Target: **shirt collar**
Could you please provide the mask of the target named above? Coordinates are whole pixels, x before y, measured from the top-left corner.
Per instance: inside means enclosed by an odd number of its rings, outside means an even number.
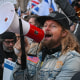
[[[55,58],[59,58],[61,54],[61,51],[57,51],[59,52],[55,52],[54,54],[48,55],[48,58],[55,57]]]

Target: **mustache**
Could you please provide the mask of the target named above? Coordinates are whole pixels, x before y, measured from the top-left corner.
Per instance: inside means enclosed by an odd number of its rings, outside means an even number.
[[[50,34],[50,32],[49,31],[45,31],[44,34],[47,35],[45,34]]]
[[[46,31],[45,34],[45,36],[50,35],[51,35],[53,34],[49,31]]]
[[[13,48],[13,46],[9,46],[8,48]]]

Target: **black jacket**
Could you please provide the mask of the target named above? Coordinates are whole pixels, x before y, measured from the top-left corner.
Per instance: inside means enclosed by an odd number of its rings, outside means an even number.
[[[73,76],[71,80],[80,80],[80,72],[77,73]]]
[[[17,57],[14,52],[14,51],[10,53],[3,51],[2,43],[0,43],[0,80],[2,80],[3,74],[3,70],[2,65],[4,62],[4,58],[12,58],[14,62],[15,60],[16,62]]]

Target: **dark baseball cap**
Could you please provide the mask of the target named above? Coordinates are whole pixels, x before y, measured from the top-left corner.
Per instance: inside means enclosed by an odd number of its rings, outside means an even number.
[[[38,22],[42,25],[44,25],[44,22],[47,20],[52,20],[57,22],[58,23],[64,28],[69,30],[70,29],[69,22],[66,16],[63,14],[56,11],[51,13],[47,16],[39,16],[37,19]]]

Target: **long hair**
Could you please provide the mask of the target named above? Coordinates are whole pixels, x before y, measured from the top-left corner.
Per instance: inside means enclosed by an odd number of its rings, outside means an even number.
[[[60,55],[65,54],[69,51],[74,50],[78,52],[79,54],[80,52],[80,46],[76,37],[68,30],[65,31],[67,31],[67,35],[63,38],[62,37],[61,44],[62,48],[61,53],[62,54]],[[41,51],[42,47],[42,43],[38,44],[35,45],[37,46],[38,45],[39,48],[37,49],[37,53]],[[34,48],[34,45],[33,46]]]
[[[62,54],[64,54],[69,51],[72,50],[74,50],[80,53],[80,46],[77,39],[76,38],[69,30],[65,30],[67,31],[67,36],[61,40],[62,49],[61,53],[62,51]]]

